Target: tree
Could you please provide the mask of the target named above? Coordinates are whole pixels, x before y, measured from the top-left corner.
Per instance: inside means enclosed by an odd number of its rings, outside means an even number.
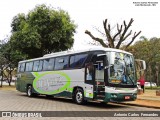
[[[114,35],[112,35],[112,31],[111,26],[108,22],[108,19],[106,19],[103,21],[103,25],[105,33],[100,32],[104,35],[105,35],[106,39],[107,40],[104,40],[100,38],[96,37],[93,35],[92,34],[90,31],[86,30],[85,33],[89,35],[93,40],[98,42],[104,47],[114,48],[119,49],[124,41],[126,41],[129,37],[130,36],[132,35],[132,30],[129,31],[131,32],[128,32],[134,20],[131,18],[128,24],[126,24],[126,20],[125,22],[124,20],[122,25],[117,24],[117,33],[116,31]],[[134,32],[133,36],[132,36],[130,41],[125,45],[124,49],[125,49],[131,45],[135,39],[141,32],[140,30],[137,34],[137,32]]]
[[[0,71],[1,81],[1,85],[0,85],[2,88],[2,82],[4,81],[4,77],[6,81],[7,80],[9,84],[9,86],[11,85],[12,77],[13,66],[14,67],[15,67],[14,63],[17,58],[15,58],[15,60],[11,57],[15,56],[13,55],[13,51],[11,51],[10,44],[8,41],[9,40],[3,39],[5,40],[1,40],[0,47]],[[5,74],[6,72],[7,74],[7,75]],[[11,64],[12,62],[12,66]]]
[[[1,84],[0,82],[0,87],[2,87],[3,79],[3,67],[6,61],[6,60],[2,53],[0,51],[0,78]]]
[[[55,10],[52,8],[45,5],[41,5],[37,6],[27,14],[19,14],[13,18],[11,25],[12,29],[11,33],[12,33],[11,37],[0,41],[0,65],[1,73],[4,73],[4,67],[8,74],[6,76],[10,85],[11,79],[12,81],[12,77],[13,67],[17,67],[17,63],[22,60],[27,59],[44,56],[42,55],[58,51],[66,50],[72,47],[74,41],[73,36],[75,32],[76,26],[73,21],[72,22],[68,13],[62,10]]]
[[[159,70],[160,66],[160,46],[159,48],[160,44],[160,38],[152,37],[154,38],[149,39],[143,36],[142,36],[140,41],[137,42],[133,45],[127,48],[126,50],[134,54],[135,58],[140,59],[142,59],[146,61],[147,66],[146,75],[146,79],[149,81],[153,81],[157,83],[159,86],[160,82],[159,74],[160,72]]]
[[[4,59],[1,59],[0,63],[1,65],[5,65],[11,63],[12,67],[17,67],[17,62],[26,58],[27,58],[25,54],[23,54],[19,51],[17,50],[13,50],[11,46],[11,42],[7,40],[2,40],[2,42],[0,44],[0,57]],[[9,39],[8,37],[7,39]]]
[[[12,34],[10,40],[11,45],[11,49],[18,53],[23,55],[25,59],[33,58],[42,56],[49,53],[54,52],[66,50],[72,47],[74,41],[73,37],[76,27],[76,25],[71,21],[70,17],[67,12],[66,12],[62,10],[55,10],[43,4],[43,5],[36,6],[35,8],[26,15],[24,14],[19,14],[13,18],[12,25],[11,23],[12,30]]]

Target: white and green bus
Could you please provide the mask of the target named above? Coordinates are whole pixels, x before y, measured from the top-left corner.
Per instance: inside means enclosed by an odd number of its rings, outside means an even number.
[[[137,98],[137,83],[135,65],[134,58],[132,54],[122,50],[107,48],[93,48],[86,50],[80,51],[74,52],[76,51],[67,51],[48,54],[42,57],[28,60],[20,61],[18,65],[18,71],[16,85],[16,89],[22,92],[26,92],[29,97],[36,95],[42,95],[58,97],[67,97],[71,98],[78,104],[82,104],[87,101],[113,102],[132,101]]]

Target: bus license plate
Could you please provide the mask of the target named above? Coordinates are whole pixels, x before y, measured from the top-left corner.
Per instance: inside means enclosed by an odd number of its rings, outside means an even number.
[[[130,96],[125,96],[125,100],[131,99],[130,98]]]

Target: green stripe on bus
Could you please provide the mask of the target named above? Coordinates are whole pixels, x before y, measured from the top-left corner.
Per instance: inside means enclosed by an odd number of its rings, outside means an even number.
[[[84,96],[86,97],[93,98],[93,93],[89,93],[89,96],[87,96],[87,92],[85,90],[84,92]]]
[[[38,77],[39,75],[39,73],[37,72],[33,72],[34,76]]]
[[[67,89],[69,92],[73,92],[73,88],[69,88]]]

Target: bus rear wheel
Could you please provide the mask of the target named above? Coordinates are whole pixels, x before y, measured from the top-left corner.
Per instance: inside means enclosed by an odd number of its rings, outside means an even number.
[[[54,96],[52,95],[46,95],[46,98],[54,98]]]
[[[84,104],[85,103],[83,90],[79,88],[75,91],[74,99],[77,104]]]
[[[33,96],[32,87],[30,84],[27,88],[27,95],[28,97],[32,97]]]

